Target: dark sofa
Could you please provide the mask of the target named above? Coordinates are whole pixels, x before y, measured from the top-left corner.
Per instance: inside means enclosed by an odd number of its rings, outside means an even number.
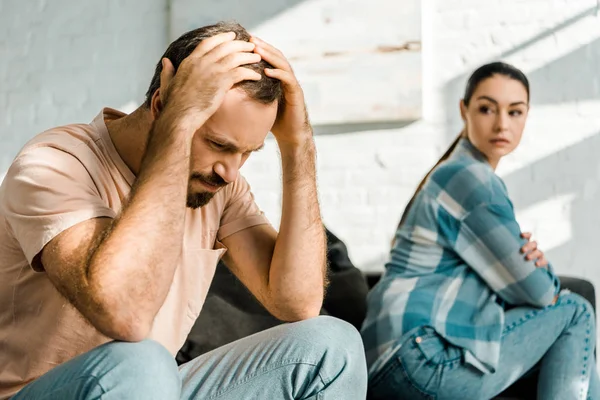
[[[232,273],[220,262],[202,311],[184,345],[177,356],[177,361],[181,364],[209,351],[236,340],[282,323],[269,314]],[[366,312],[366,293],[381,277],[377,274],[364,274],[353,265],[348,256],[346,246],[332,232],[327,231],[328,247],[328,259],[330,267],[330,285],[321,312],[347,321],[359,329]],[[533,373],[521,379],[495,399],[500,400],[523,400],[536,399],[536,386],[537,374]],[[583,296],[595,307],[595,290],[590,282],[578,278],[561,277],[562,286]]]

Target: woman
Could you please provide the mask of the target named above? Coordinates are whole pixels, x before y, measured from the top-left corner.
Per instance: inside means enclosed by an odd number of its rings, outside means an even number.
[[[600,399],[599,381],[595,364],[595,321],[591,305],[577,294],[561,293],[558,279],[534,242],[526,243],[531,235],[521,233],[504,183],[494,172],[500,159],[514,150],[520,142],[529,109],[529,83],[522,71],[504,63],[493,63],[481,67],[470,77],[460,109],[466,128],[419,186],[400,222],[385,274],[369,295],[367,316],[362,329],[369,367],[370,399],[440,399],[475,400],[492,398],[533,368],[539,368],[538,399]]]

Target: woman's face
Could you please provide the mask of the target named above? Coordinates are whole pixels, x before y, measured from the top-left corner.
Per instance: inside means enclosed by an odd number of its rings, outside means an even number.
[[[512,152],[520,142],[529,110],[527,90],[520,81],[498,74],[479,82],[467,107],[462,100],[460,105],[462,118],[465,123],[468,137],[472,144],[486,156],[492,167],[496,168],[500,158]]]

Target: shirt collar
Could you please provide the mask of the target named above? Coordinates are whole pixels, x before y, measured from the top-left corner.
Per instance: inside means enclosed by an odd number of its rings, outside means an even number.
[[[471,158],[483,163],[489,164],[487,159],[485,155],[481,152],[472,144],[468,138],[463,137],[459,139],[457,145],[452,153],[449,158],[452,159]]]

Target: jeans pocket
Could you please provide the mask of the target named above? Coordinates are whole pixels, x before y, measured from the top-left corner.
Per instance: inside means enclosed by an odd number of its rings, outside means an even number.
[[[384,367],[370,380],[367,395],[367,400],[434,400],[436,396],[423,390],[410,378],[401,361],[400,357],[396,355],[388,361]]]
[[[427,361],[434,365],[444,365],[456,364],[462,360],[462,350],[446,341],[446,340],[436,333],[434,329],[430,327],[424,327],[414,335],[414,341],[415,345],[421,352]]]

